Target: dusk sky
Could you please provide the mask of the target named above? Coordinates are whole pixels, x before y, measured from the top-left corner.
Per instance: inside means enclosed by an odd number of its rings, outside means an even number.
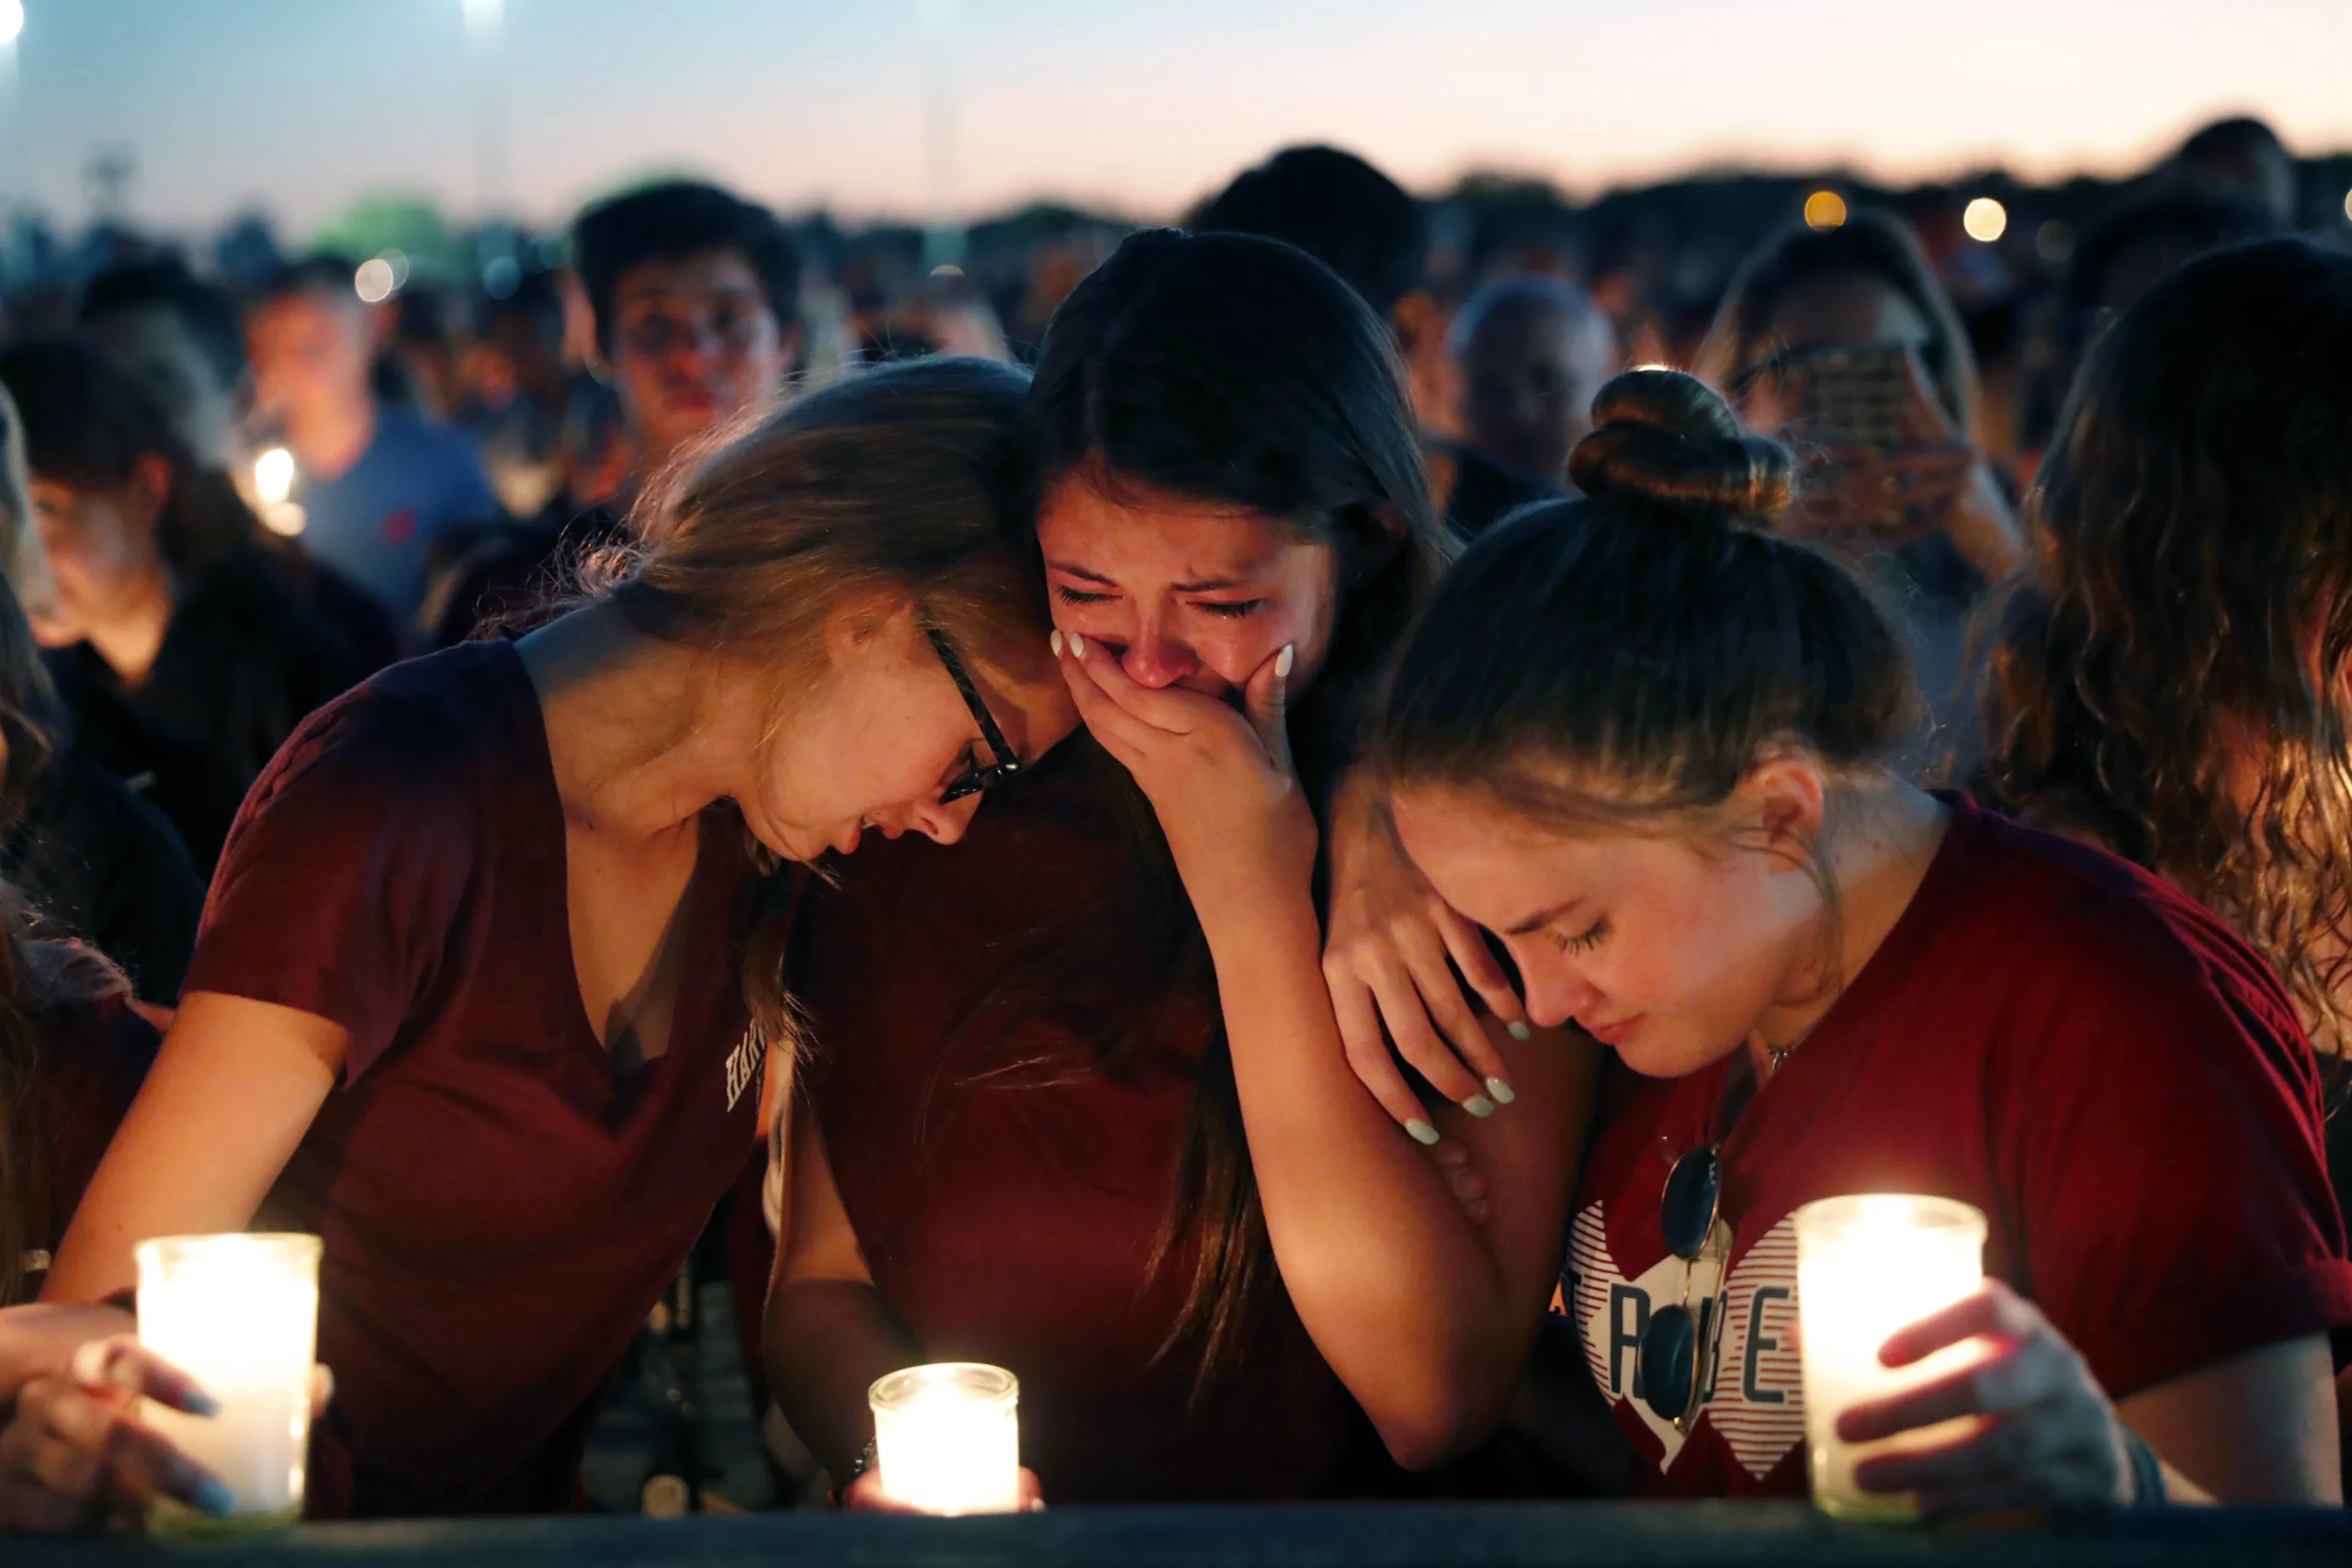
[[[1580,195],[1713,162],[1793,168],[1844,161],[1871,175],[1920,178],[2001,164],[2029,176],[2135,169],[2212,112],[2259,112],[2301,152],[2352,150],[2352,0],[28,0],[0,179],[70,222],[88,214],[81,171],[96,147],[122,143],[138,158],[128,202],[133,220],[164,229],[210,227],[237,209],[260,205],[299,233],[367,193],[422,191],[463,215],[479,210],[468,17],[501,12],[513,207],[526,220],[560,220],[581,198],[650,171],[695,170],[724,178],[783,208],[921,216],[932,189],[922,114],[929,38],[953,37],[954,195],[972,213],[1046,196],[1110,204],[1140,216],[1167,215],[1279,143],[1312,138],[1351,145],[1425,190],[1474,165],[1541,173]]]

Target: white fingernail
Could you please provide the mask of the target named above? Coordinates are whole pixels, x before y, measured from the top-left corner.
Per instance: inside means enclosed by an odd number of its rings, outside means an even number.
[[[1498,1104],[1506,1105],[1513,1103],[1517,1097],[1516,1092],[1507,1081],[1496,1077],[1488,1077],[1484,1082],[1492,1098]]]
[[[1275,664],[1275,671],[1278,678],[1285,678],[1291,673],[1295,661],[1295,645],[1285,645],[1279,655]]]
[[[70,1373],[74,1382],[83,1387],[94,1389],[110,1386],[112,1379],[111,1345],[106,1340],[87,1340],[77,1347],[70,1359]]]
[[[1495,1102],[1483,1094],[1474,1096],[1461,1103],[1463,1110],[1473,1116],[1482,1119],[1491,1116],[1497,1108]]]
[[[1057,628],[1049,633],[1049,645],[1055,656],[1059,657],[1063,651],[1064,642],[1063,633]]]
[[[1081,635],[1072,631],[1068,636],[1069,645],[1073,657],[1082,659],[1085,652],[1085,645]]]
[[[1525,1022],[1512,1021],[1506,1024],[1507,1032],[1513,1039],[1523,1043],[1532,1040],[1532,1028]]]
[[[1417,1118],[1408,1121],[1405,1126],[1409,1135],[1425,1146],[1434,1145],[1440,1142],[1440,1134],[1433,1125],[1424,1120]]]

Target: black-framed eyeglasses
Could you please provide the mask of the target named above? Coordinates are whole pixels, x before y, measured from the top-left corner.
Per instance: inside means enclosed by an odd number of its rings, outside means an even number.
[[[1661,1201],[1660,1223],[1668,1249],[1686,1263],[1682,1301],[1678,1305],[1653,1311],[1641,1336],[1637,1364],[1644,1400],[1657,1415],[1686,1435],[1694,1424],[1702,1390],[1711,1384],[1723,1335],[1724,1311],[1716,1295],[1703,1296],[1695,1311],[1690,1301],[1691,1285],[1699,1263],[1713,1247],[1720,1204],[1721,1168],[1719,1148],[1711,1145],[1690,1149],[1674,1162]],[[1718,1258],[1718,1295],[1721,1268],[1728,1257]]]
[[[978,726],[993,761],[972,767],[948,783],[939,797],[941,804],[949,804],[979,793],[1019,773],[1023,768],[944,634],[928,625],[923,631]]]

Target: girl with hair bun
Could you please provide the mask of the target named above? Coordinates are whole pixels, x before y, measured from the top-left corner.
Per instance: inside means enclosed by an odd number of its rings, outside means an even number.
[[[1193,812],[1220,825],[1209,850],[1170,826],[1215,959],[1240,1102],[1273,1252],[1303,1322],[1403,1461],[1426,1466],[1476,1443],[1499,1418],[1555,1298],[1627,1442],[1634,1492],[1690,1495],[1802,1495],[1807,1488],[1792,1212],[1813,1198],[1877,1190],[1945,1195],[1988,1215],[1985,1288],[1891,1339],[1880,1354],[1897,1365],[1979,1335],[1998,1346],[1982,1367],[1846,1414],[1840,1428],[1855,1441],[1976,1415],[1962,1437],[1863,1462],[1864,1487],[1919,1493],[1930,1511],[2184,1500],[2335,1502],[2339,1483],[2327,1335],[2352,1320],[2352,1265],[2321,1161],[2315,1063],[2278,981],[2215,918],[2134,866],[1911,786],[1886,765],[1914,711],[1898,637],[1845,568],[1770,531],[1789,493],[1789,459],[1689,376],[1637,370],[1605,386],[1570,469],[1586,498],[1522,513],[1474,545],[1440,585],[1402,647],[1371,743],[1399,844],[1449,903],[1502,941],[1537,1026],[1577,1024],[1579,1045],[1500,1041],[1522,1093],[1486,1122],[1441,1111],[1485,1183],[1474,1213],[1389,1122],[1423,1114],[1386,1072],[1351,1066],[1314,977],[1313,823],[1292,787],[1278,729],[1130,741],[1129,764],[1165,819]],[[1579,1163],[1575,1091],[1600,1055],[1597,1123]]]

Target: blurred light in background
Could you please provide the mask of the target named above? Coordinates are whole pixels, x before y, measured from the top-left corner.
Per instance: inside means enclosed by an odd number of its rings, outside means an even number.
[[[278,446],[262,452],[255,460],[254,470],[254,488],[256,498],[267,506],[284,502],[290,494],[296,472],[295,459],[288,449]]]
[[[12,44],[21,33],[25,21],[25,14],[21,0],[0,0],[0,45]]]
[[[2001,238],[2007,226],[2007,216],[2005,209],[1999,201],[1988,197],[1980,197],[1969,202],[1963,213],[1963,227],[1970,237],[1977,241],[1989,243]]]
[[[288,448],[277,446],[263,451],[255,458],[252,472],[252,492],[259,517],[266,527],[282,536],[292,537],[300,535],[307,524],[306,508],[288,500],[297,474],[296,459]]]
[[[356,269],[354,277],[354,287],[360,299],[370,304],[381,302],[392,294],[396,287],[394,267],[381,256],[364,261]]]
[[[2064,264],[2071,256],[2075,247],[2075,233],[2071,225],[2054,219],[2043,221],[2036,231],[2035,242],[2037,253],[2042,261],[2054,265]]]
[[[2344,209],[2347,220],[2352,220],[2352,190],[2347,190],[2344,204]]]
[[[1807,197],[1804,209],[1804,220],[1814,230],[1829,230],[1840,227],[1847,220],[1848,212],[1846,201],[1837,192],[1825,189],[1816,191]]]

